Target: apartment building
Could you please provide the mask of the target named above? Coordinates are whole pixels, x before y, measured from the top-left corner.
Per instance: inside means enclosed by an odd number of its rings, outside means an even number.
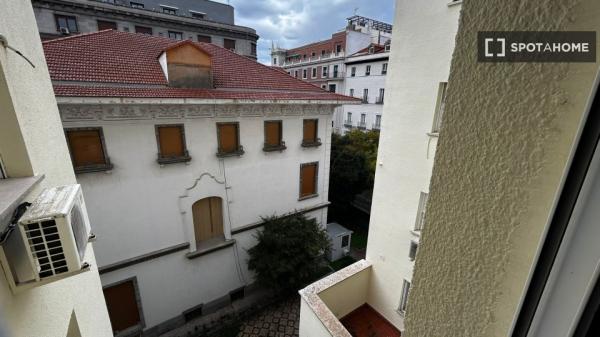
[[[31,0],[33,5],[40,34],[43,40],[76,34],[93,32],[106,29],[146,34],[180,40],[188,40],[212,43],[253,59],[257,58],[256,45],[258,38],[255,30],[251,28],[235,25],[234,16],[234,8],[227,4],[206,0],[170,0],[166,1],[152,0]]]
[[[290,75],[303,80],[335,93],[343,93],[352,96],[347,83],[349,76],[347,62],[360,62],[365,60],[360,57],[376,48],[378,54],[382,49],[389,52],[389,44],[391,40],[392,25],[361,16],[353,16],[347,19],[347,24],[344,30],[332,34],[330,39],[325,40],[290,49],[286,49],[273,45],[271,55],[271,65],[280,67]],[[350,111],[346,111],[349,107],[342,106],[334,112],[334,133],[344,133],[350,127],[344,127],[344,119]],[[376,120],[377,113],[372,111],[381,111],[380,107],[366,106],[362,110],[365,114],[365,120],[364,129],[371,129]],[[384,87],[378,82],[378,86],[364,104],[369,105],[368,99],[371,98],[371,104],[376,104],[377,90]],[[360,84],[360,90],[371,89],[372,79]],[[378,59],[373,59],[372,67],[377,68],[381,66]],[[362,76],[355,76],[353,83],[368,75],[364,72]],[[371,122],[367,123],[368,114]],[[363,97],[360,93],[355,97]],[[361,115],[356,117],[360,121]]]
[[[152,336],[197,317],[210,314],[252,292],[253,275],[247,268],[247,250],[256,243],[254,234],[261,228],[263,216],[303,213],[325,227],[327,215],[330,142],[332,113],[335,107],[360,100],[326,91],[212,44],[187,41],[179,42],[160,37],[113,31],[95,33],[47,41],[44,46],[75,171],[86,195],[96,233],[99,268],[114,331],[118,336],[138,330]]]
[[[79,194],[53,92],[31,4],[27,1],[0,0],[0,133],[0,336],[30,336],[109,337],[112,331],[103,295],[93,244],[89,242],[88,221],[84,198]],[[61,205],[72,212],[65,214],[52,205]],[[62,198],[59,193],[74,198],[69,200]]]
[[[338,120],[334,120],[335,131],[342,134],[353,129],[366,130],[380,130],[382,118],[385,96],[386,80],[390,48],[390,42],[383,45],[373,44],[346,58],[345,65],[347,70],[345,81],[345,94],[354,97],[361,98],[363,104],[359,105],[344,105],[342,108],[342,113],[335,116]]]
[[[404,321],[412,280],[414,261],[419,249],[429,191],[429,184],[439,136],[442,115],[445,108],[445,94],[462,2],[435,1],[424,2],[397,1],[393,34],[395,46],[389,54],[389,59],[386,103],[383,107],[385,118],[382,123],[369,229],[369,237],[365,259],[302,290],[300,336],[368,336],[370,332],[365,330],[369,324],[381,335],[397,337],[404,328]],[[375,53],[364,57],[378,57]],[[367,70],[357,68],[356,73]]]

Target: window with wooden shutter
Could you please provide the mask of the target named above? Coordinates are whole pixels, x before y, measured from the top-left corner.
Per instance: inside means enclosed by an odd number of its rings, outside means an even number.
[[[98,28],[99,31],[109,29],[117,30],[117,23],[115,22],[109,21],[97,20],[97,24]]]
[[[217,123],[218,145],[218,149],[217,156],[223,157],[225,156],[240,155],[244,153],[243,148],[240,144],[239,139],[239,123]]]
[[[67,141],[71,156],[74,168],[76,173],[110,170],[112,166],[106,154],[103,133],[101,128],[80,128],[76,129],[65,129]]]
[[[141,330],[144,326],[140,310],[136,279],[129,279],[114,285],[106,287],[103,290],[109,316],[114,333],[117,334],[122,331],[132,329]]]
[[[318,167],[318,162],[302,164],[300,168],[300,199],[303,199],[312,197],[317,196]]]
[[[268,152],[269,151],[277,151],[277,150],[281,151],[286,149],[285,143],[282,139],[282,121],[265,121],[264,126],[265,138],[263,150]]]
[[[303,137],[302,146],[305,147],[317,146],[321,145],[320,138],[318,138],[318,119],[305,119],[303,122]]]
[[[173,125],[157,125],[155,130],[156,130],[157,143],[159,152],[157,161],[161,164],[167,164],[181,162],[187,162],[191,160],[186,147],[184,128],[183,124],[175,124]]]

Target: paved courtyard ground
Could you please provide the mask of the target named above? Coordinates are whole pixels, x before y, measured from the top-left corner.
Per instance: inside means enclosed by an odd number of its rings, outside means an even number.
[[[295,337],[299,336],[300,301],[299,296],[294,296],[286,300],[273,305],[250,317],[241,324],[240,331],[237,337]]]

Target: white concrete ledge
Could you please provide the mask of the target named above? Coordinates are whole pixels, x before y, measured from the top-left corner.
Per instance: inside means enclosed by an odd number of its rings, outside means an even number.
[[[318,294],[331,287],[371,267],[371,263],[365,260],[361,260],[353,264],[314,283],[299,291],[301,298],[307,303],[310,308],[323,324],[331,336],[340,337],[353,337],[346,329],[339,320],[321,299]]]

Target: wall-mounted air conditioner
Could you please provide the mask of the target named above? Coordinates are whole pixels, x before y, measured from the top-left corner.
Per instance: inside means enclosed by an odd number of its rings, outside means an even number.
[[[84,258],[90,235],[90,226],[83,199],[80,185],[68,185],[43,190],[37,198],[19,220],[19,229],[27,254],[30,266],[33,271],[33,277],[38,281],[57,276],[64,273],[80,271],[88,266]]]
[[[9,233],[0,246],[0,261],[11,290],[15,293],[80,273],[89,269],[89,264],[84,261],[89,241],[95,237],[90,232],[90,225],[80,185],[67,185],[43,190],[22,215],[16,224],[17,229]]]

